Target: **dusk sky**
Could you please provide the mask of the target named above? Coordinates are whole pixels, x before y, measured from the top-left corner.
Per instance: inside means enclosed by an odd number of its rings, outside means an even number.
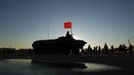
[[[48,30],[49,32],[49,38],[52,39],[58,38],[60,36],[65,36],[65,35],[68,30],[64,28],[63,24],[67,21],[72,21],[73,25],[73,30],[74,38],[84,40],[93,47],[94,46],[104,46],[104,43],[106,43],[110,46],[111,45],[118,46],[121,44],[128,44],[128,38],[130,38],[131,42],[134,43],[134,32],[134,0],[0,0],[0,47],[10,47],[19,49],[20,48],[32,48],[32,43],[36,40],[44,39],[48,39]]]

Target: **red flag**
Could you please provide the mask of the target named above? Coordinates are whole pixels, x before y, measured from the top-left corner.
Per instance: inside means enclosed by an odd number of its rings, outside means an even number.
[[[72,22],[64,22],[64,27],[65,29],[72,28]]]

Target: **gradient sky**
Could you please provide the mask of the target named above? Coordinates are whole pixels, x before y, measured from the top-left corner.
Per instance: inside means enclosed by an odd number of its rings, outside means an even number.
[[[31,44],[36,40],[44,39],[48,39],[48,30],[49,32],[49,38],[52,39],[58,38],[59,36],[63,36],[65,35],[67,30],[63,28],[63,23],[66,21],[72,21],[73,23],[73,30],[74,36],[76,39],[80,39],[84,40],[89,44],[91,44],[91,46],[97,46],[99,45],[103,47],[105,42],[110,46],[111,45],[117,46],[120,44],[129,44],[127,43],[129,37],[133,44],[134,42],[134,38],[132,38],[134,35],[134,0],[0,0],[0,47],[11,47],[19,49],[20,48],[32,48]]]

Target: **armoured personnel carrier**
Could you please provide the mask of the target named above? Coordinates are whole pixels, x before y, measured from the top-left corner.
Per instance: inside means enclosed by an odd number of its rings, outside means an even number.
[[[67,54],[71,53],[75,55],[78,55],[81,48],[82,50],[83,46],[87,43],[86,42],[82,40],[78,40],[74,39],[72,35],[70,33],[69,35],[69,30],[66,34],[66,36],[60,37],[56,38],[58,39],[43,40],[39,40],[35,41],[32,45],[33,46],[34,52],[37,56],[38,55],[42,54],[40,55],[44,54],[42,55],[47,54],[62,54],[69,55]]]

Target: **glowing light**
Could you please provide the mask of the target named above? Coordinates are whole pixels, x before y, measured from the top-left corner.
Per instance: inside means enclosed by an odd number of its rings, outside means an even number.
[[[80,39],[80,37],[76,35],[73,35],[73,38],[76,39]]]

